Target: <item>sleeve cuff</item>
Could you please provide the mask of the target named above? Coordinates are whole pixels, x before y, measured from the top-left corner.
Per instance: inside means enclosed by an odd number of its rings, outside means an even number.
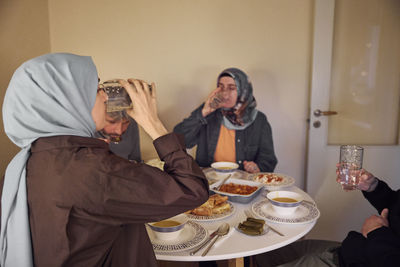
[[[186,151],[186,148],[183,135],[175,133],[170,133],[153,140],[153,144],[161,160],[167,155],[176,151],[183,150],[181,151]]]
[[[195,114],[197,119],[199,119],[202,125],[206,125],[207,123],[207,121],[205,117],[203,117],[202,113],[202,109],[204,105],[204,102],[201,106],[200,104],[200,107],[195,110]]]
[[[391,191],[387,184],[381,180],[375,177],[378,181],[378,183],[373,191],[369,192],[365,191],[361,191],[365,198],[366,198],[369,200],[370,200],[383,197],[387,194],[388,191]]]
[[[372,231],[367,234],[367,239],[370,240],[378,238],[386,237],[387,238],[391,238],[395,235],[394,234],[388,227],[382,226]]]

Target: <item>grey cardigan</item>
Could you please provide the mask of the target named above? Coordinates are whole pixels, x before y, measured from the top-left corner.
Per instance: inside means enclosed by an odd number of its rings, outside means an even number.
[[[258,111],[256,118],[253,123],[243,130],[236,130],[236,162],[240,165],[240,169],[243,169],[243,161],[254,161],[259,167],[262,172],[273,172],[276,165],[277,161],[274,151],[271,127],[267,120],[266,116],[262,112]],[[221,111],[217,110],[204,118],[201,112],[203,104],[193,111],[190,116],[174,127],[174,132],[183,134],[185,138],[186,147],[191,148],[197,145],[196,158],[197,163],[203,167],[209,167],[214,160],[214,155],[220,131],[220,127],[223,117]]]

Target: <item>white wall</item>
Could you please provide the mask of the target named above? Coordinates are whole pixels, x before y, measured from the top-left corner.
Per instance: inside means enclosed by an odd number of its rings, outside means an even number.
[[[201,0],[161,0],[109,1],[49,0],[51,52],[69,52],[92,56],[96,64],[102,80],[118,77],[135,77],[156,82],[158,88],[159,110],[160,116],[170,130],[204,100],[210,91],[215,88],[217,74],[225,68],[234,66],[245,70],[253,82],[254,94],[258,102],[258,108],[266,114],[272,126],[276,152],[279,162],[276,170],[293,176],[298,186],[303,186],[305,159],[306,125],[311,47],[312,21],[312,0]],[[157,157],[150,140],[143,132],[141,136],[143,159]]]

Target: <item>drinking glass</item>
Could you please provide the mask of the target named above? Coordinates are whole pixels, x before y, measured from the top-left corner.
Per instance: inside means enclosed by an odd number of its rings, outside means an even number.
[[[103,83],[99,85],[99,88],[102,88],[107,93],[108,99],[106,104],[107,112],[112,112],[121,111],[132,108],[132,103],[128,93],[126,92],[125,88],[120,85],[119,83],[114,80],[110,80]]]
[[[219,107],[220,103],[224,102],[225,100],[222,95],[222,92],[221,91],[217,93],[212,100],[210,104],[210,107],[214,109],[220,108]]]
[[[340,183],[344,190],[352,190],[356,189],[359,181],[360,171],[362,167],[363,157],[363,148],[359,146],[355,145],[342,145],[340,148],[339,173]]]
[[[99,84],[99,88],[104,90],[108,97],[106,104],[106,108],[107,116],[113,120],[113,121],[117,122],[128,119],[128,115],[125,114],[126,110],[133,107],[132,102],[129,95],[123,86],[122,86],[115,80],[110,80],[103,83]],[[122,140],[122,136],[118,134],[110,134],[104,131],[104,129],[99,132],[103,138],[108,139],[112,143],[118,144]]]

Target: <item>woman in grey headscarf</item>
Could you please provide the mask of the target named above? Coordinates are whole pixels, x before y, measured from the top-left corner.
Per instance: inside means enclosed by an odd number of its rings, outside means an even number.
[[[98,88],[98,77],[96,69],[90,57],[59,53],[46,55],[27,61],[17,69],[11,80],[4,99],[3,108],[4,129],[7,135],[21,150],[8,165],[5,175],[1,200],[0,265],[4,267],[47,266],[157,266],[153,250],[143,223],[161,220],[194,208],[205,202],[208,197],[208,184],[200,168],[186,152],[186,148],[175,134],[168,134],[157,114],[155,88],[153,83],[151,91],[147,83],[134,79],[118,80],[130,95],[134,108],[126,111],[150,136],[161,159],[165,162],[164,171],[141,163],[132,163],[110,152],[107,142],[93,138],[95,132],[104,128],[105,121],[107,94]]]
[[[174,128],[175,132],[184,134],[187,147],[191,148],[197,145],[196,160],[201,167],[209,167],[214,161],[226,161],[237,162],[241,168],[251,173],[262,172],[272,172],[277,164],[277,160],[274,151],[271,128],[265,115],[256,109],[256,101],[253,95],[253,90],[252,85],[247,76],[244,72],[236,68],[228,68],[221,73],[218,77],[217,88],[211,92],[205,102]]]

